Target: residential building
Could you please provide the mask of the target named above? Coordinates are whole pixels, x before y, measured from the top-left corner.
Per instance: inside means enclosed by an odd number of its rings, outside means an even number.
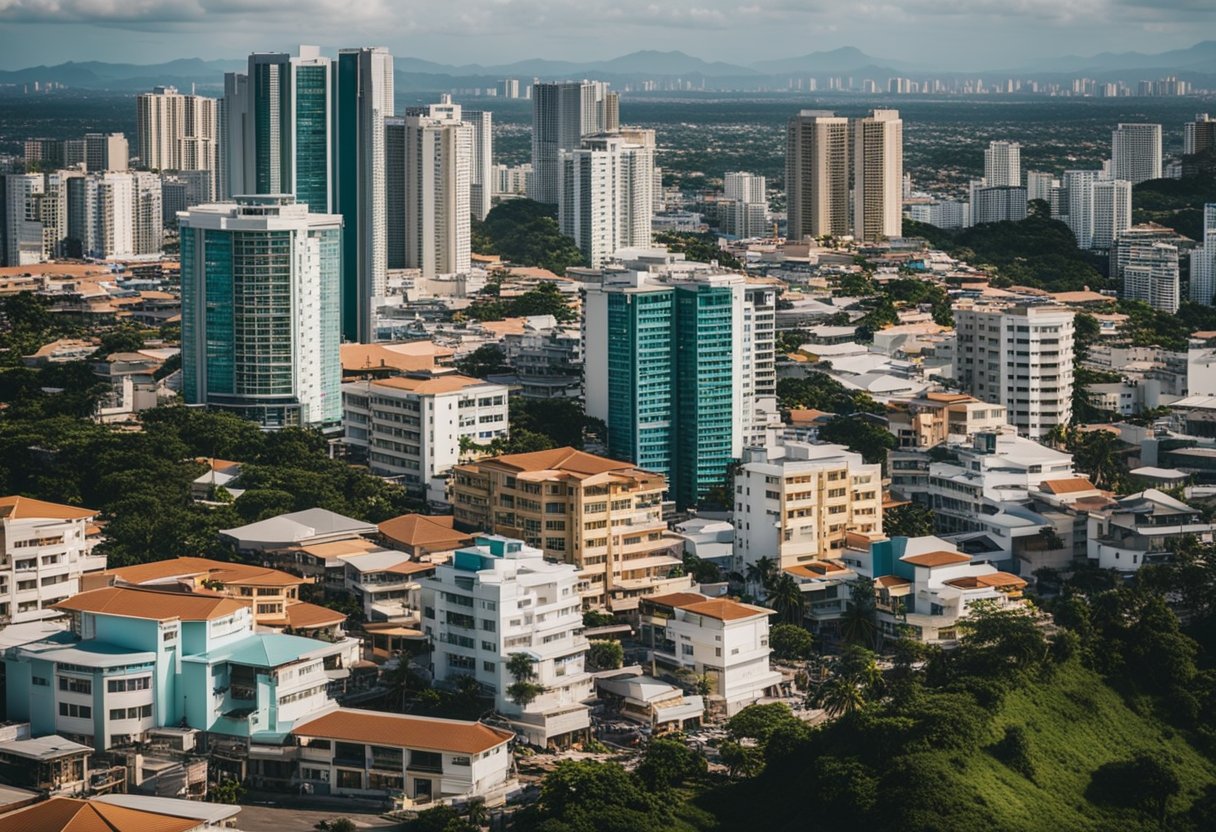
[[[342,386],[344,441],[353,450],[357,450],[375,474],[397,478],[408,490],[430,493],[431,498],[442,502],[444,493],[442,477],[463,458],[499,438],[508,438],[508,387],[456,374],[415,374],[348,383]]]
[[[325,642],[282,634],[254,634],[251,610],[239,601],[220,596],[119,587],[107,587],[84,592],[60,602],[55,609],[70,616],[72,630],[9,649],[4,656],[9,718],[29,721],[34,735],[54,733],[100,750],[140,741],[159,727],[185,727],[245,743],[283,734],[299,719],[331,705],[330,685],[341,681],[359,655],[356,639]]]
[[[1100,180],[1093,183],[1092,190],[1093,222],[1089,248],[1100,250],[1109,250],[1119,236],[1132,226],[1132,182],[1115,178],[1114,180]]]
[[[495,166],[493,160],[493,115],[491,111],[465,111],[462,119],[471,127],[472,133],[470,177],[470,209],[473,216],[482,222],[490,211],[494,192]]]
[[[452,561],[436,566],[434,576],[422,579],[424,612],[423,627],[433,643],[432,670],[437,680],[452,683],[471,675],[483,689],[495,695],[495,709],[506,716],[513,728],[531,745],[564,747],[589,735],[590,713],[584,702],[593,696],[592,681],[584,666],[588,642],[582,634],[581,578],[575,565],[546,561],[543,552],[519,540],[495,535],[477,536],[474,545],[456,550]],[[531,661],[531,675],[526,678],[512,674],[511,658],[522,653]],[[512,684],[527,680],[538,687],[530,701],[519,701],[512,691]]]
[[[1200,113],[1191,121],[1184,123],[1184,130],[1183,155],[1193,155],[1216,150],[1216,120],[1206,113]]]
[[[1025,187],[1011,186],[988,186],[971,188],[970,218],[972,224],[977,225],[986,223],[1023,220],[1027,215],[1027,195]]]
[[[873,241],[902,237],[903,133],[903,123],[896,109],[876,109],[868,116],[855,120],[853,127],[853,214],[852,233],[858,240]]]
[[[1004,405],[1009,422],[1022,434],[1035,438],[1044,435],[1057,425],[1065,425],[1071,420],[1074,353],[1074,311],[1059,306],[1022,303],[980,303],[960,300],[955,306],[956,338],[956,378],[966,392],[990,403]]]
[[[614,676],[597,675],[595,682],[598,699],[608,704],[610,712],[624,718],[650,726],[656,734],[682,731],[699,727],[705,714],[705,702],[703,696],[686,694],[681,688],[654,678],[625,670]]]
[[[773,610],[724,598],[711,598],[696,592],[677,592],[643,599],[640,606],[641,640],[650,646],[650,660],[671,670],[689,672],[708,681],[710,705],[730,716],[764,697],[776,694],[783,685],[784,677],[770,666],[769,619]]]
[[[927,392],[921,396],[904,401],[893,401],[888,404],[888,428],[896,437],[897,446],[887,452],[887,462],[891,492],[905,499],[928,503],[929,468],[932,460],[928,451],[943,445],[969,444],[977,433],[998,433],[1008,428],[1005,407],[982,401],[968,394]]]
[[[724,173],[724,198],[744,203],[767,203],[766,177],[747,172],[732,171]]]
[[[245,149],[252,156],[252,164],[246,163],[246,168],[252,175],[241,194],[294,195],[296,201],[318,215],[332,212],[334,164],[332,124],[334,111],[332,62],[320,54],[319,46],[300,46],[297,58],[284,53],[253,53],[248,58],[247,93],[248,118],[245,126],[251,131],[252,139],[246,140]]]
[[[0,175],[0,263],[10,266],[31,265],[70,256],[72,247],[69,237],[68,206],[68,180],[83,175],[76,170],[41,173]]]
[[[308,785],[312,794],[368,798],[402,794],[408,809],[479,796],[491,803],[501,802],[512,775],[510,746],[511,733],[479,723],[345,708],[339,708],[300,723],[291,729],[298,757],[295,782]]]
[[[1190,300],[1210,306],[1216,304],[1216,203],[1208,203],[1204,205],[1202,245],[1195,248],[1190,255]]]
[[[532,177],[528,196],[542,203],[559,204],[561,190],[561,161],[563,152],[580,149],[584,135],[614,130],[619,126],[616,104],[616,95],[608,92],[608,83],[593,81],[536,83],[532,86],[533,117],[532,140]]]
[[[88,172],[120,172],[129,170],[129,147],[128,142],[123,133],[87,133],[84,138],[84,160]],[[64,166],[68,165],[66,157]]]
[[[343,340],[364,343],[374,340],[376,310],[387,293],[387,264],[388,224],[386,190],[388,186],[385,132],[385,119],[394,115],[393,57],[384,47],[340,50],[333,67],[334,85],[332,145],[332,210],[343,217],[341,310]]]
[[[562,233],[573,238],[592,267],[597,267],[621,248],[650,247],[653,207],[654,131],[635,130],[627,132],[594,134],[584,137],[579,148],[562,153],[560,162],[559,223]]]
[[[862,456],[839,445],[786,442],[775,448],[747,448],[734,476],[735,551],[733,569],[741,573],[762,558],[774,561],[779,569],[802,562],[835,557],[849,533],[882,533],[882,465],[864,463]]]
[[[406,514],[378,523],[379,540],[386,546],[403,552],[415,560],[429,560],[431,555],[442,552],[448,552],[473,543],[473,538],[470,534],[454,529],[454,518],[450,515],[436,515]]]
[[[30,737],[30,726],[25,723],[8,723],[0,732],[0,776],[4,777],[5,787],[23,789],[51,797],[85,793],[90,786],[89,758],[93,753],[93,748],[53,735],[36,738]],[[6,799],[5,810],[11,806]]]
[[[217,194],[220,199],[226,200],[255,190],[253,142],[254,144],[253,116],[249,104],[249,77],[246,73],[226,72],[224,76],[224,93],[218,104],[217,113],[217,126],[218,144],[217,163],[219,170],[217,185]]]
[[[1026,176],[1027,201],[1040,200],[1046,202],[1053,208],[1052,213],[1053,218],[1058,214],[1059,206],[1059,193],[1061,186],[1060,180],[1051,172],[1027,171]]]
[[[971,207],[969,202],[958,200],[936,200],[924,202],[916,202],[905,205],[905,212],[908,218],[918,222],[929,224],[943,229],[953,229],[966,227],[971,224]]]
[[[1172,314],[1178,311],[1180,303],[1180,276],[1178,260],[1178,250],[1175,246],[1162,243],[1154,243],[1150,245],[1138,245],[1131,248],[1122,269],[1124,298],[1146,302],[1155,309]]]
[[[129,174],[132,180],[132,218],[131,225],[133,254],[159,256],[163,248],[163,217],[161,179],[158,175],[149,172],[137,171]]]
[[[455,466],[449,481],[449,498],[458,529],[485,530],[522,539],[530,546],[542,549],[547,557],[575,564],[585,585],[581,590],[583,605],[618,610],[635,609],[638,595],[689,587],[689,577],[669,577],[673,567],[683,562],[673,553],[683,542],[668,533],[662,517],[662,499],[668,485],[662,475],[622,462],[566,448],[538,452],[507,455]]]
[[[1162,132],[1160,124],[1143,124],[1121,123],[1112,133],[1112,167],[1114,179],[1127,181],[1132,185],[1148,180],[1162,178]]]
[[[849,170],[850,136],[848,119],[826,111],[804,110],[789,120],[787,127],[785,177],[787,212],[787,239],[798,242],[806,237],[845,236],[850,232],[849,195]]]
[[[1062,179],[1062,190],[1066,195],[1066,199],[1062,198],[1059,209],[1065,222],[1073,233],[1079,248],[1088,249],[1093,248],[1094,212],[1094,185],[1102,174],[1099,170],[1065,170]]]
[[[417,268],[425,278],[441,274],[467,273],[470,269],[470,190],[474,128],[462,121],[461,108],[446,100],[400,118],[388,119],[385,124],[385,145],[387,154],[388,256],[388,268]]]
[[[59,616],[52,606],[80,591],[82,578],[104,569],[106,562],[105,555],[94,555],[93,550],[101,538],[99,528],[92,522],[99,512],[94,510],[52,503],[21,496],[0,497],[0,551],[4,566],[0,571],[0,623],[15,624]]]
[[[143,210],[137,212],[136,206],[143,202],[144,195],[137,201],[135,180],[130,173],[105,172],[68,179],[68,235],[73,254],[89,259],[126,259],[136,255],[136,238],[135,223],[137,218],[151,220]],[[151,235],[147,229],[141,229],[140,240],[145,244]],[[156,222],[163,226],[158,204]]]
[[[181,94],[173,86],[161,86],[137,96],[137,152],[141,166],[156,171],[209,171],[214,189],[218,171],[218,152],[221,139],[218,126],[218,103],[217,99],[191,94]]]
[[[1171,544],[1192,536],[1204,543],[1211,543],[1216,524],[1205,521],[1200,510],[1158,490],[1151,489],[1121,497],[1105,508],[1088,511],[1088,559],[1101,569],[1112,569],[1125,573],[1137,571],[1143,565],[1167,561],[1171,555]]]
[[[181,251],[183,392],[186,402],[230,410],[269,429],[293,426],[336,427],[341,419],[339,310],[342,219],[334,215],[316,214],[290,196],[243,196],[237,203],[199,206],[180,216]]]
[[[103,795],[86,800],[58,795],[3,815],[2,823],[6,828],[14,830],[37,830],[41,832],[73,832],[86,829],[105,830],[109,832],[208,832],[229,828],[241,808],[236,806],[220,806],[187,800],[126,795]]]
[[[1018,142],[998,141],[991,141],[984,153],[984,179],[988,187],[1010,187],[1017,188],[1022,186],[1020,150],[1021,146]]]
[[[377,525],[344,516],[323,508],[315,508],[281,515],[234,528],[219,531],[221,538],[231,541],[240,553],[260,555],[269,552],[355,540],[364,536],[371,536],[377,533]]]
[[[742,239],[747,239],[769,235],[770,231],[768,224],[768,207],[766,202],[744,202],[731,199],[722,199],[717,202],[718,226],[722,233]]]
[[[408,555],[396,550],[378,549],[337,556],[343,564],[343,596],[353,599],[362,611],[364,621],[370,624],[389,622],[416,628],[420,627],[421,613],[421,587],[418,580],[434,572],[435,564],[412,561]]]

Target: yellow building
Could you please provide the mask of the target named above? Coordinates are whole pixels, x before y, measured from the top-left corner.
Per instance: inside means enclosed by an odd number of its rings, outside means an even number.
[[[663,475],[640,469],[630,463],[609,459],[568,448],[502,456],[453,467],[448,487],[457,527],[470,530],[483,530],[521,539],[545,552],[545,557],[575,564],[585,582],[582,594],[585,605],[619,610],[636,609],[638,596],[690,587],[690,577],[668,577],[681,566],[682,540],[669,533],[662,516],[662,498],[667,486]]]

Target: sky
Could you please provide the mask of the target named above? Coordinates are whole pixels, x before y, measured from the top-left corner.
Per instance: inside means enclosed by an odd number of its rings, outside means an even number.
[[[1216,37],[1216,0],[742,0],[741,4],[716,0],[483,0],[60,0],[0,0],[0,69],[89,60],[155,64],[176,58],[242,58],[252,51],[287,51],[300,42],[329,47],[383,45],[397,54],[452,64],[497,64],[526,59],[603,60],[642,49],[681,50],[701,58],[741,64],[852,45],[873,56],[939,69],[969,70],[1025,67],[1042,57],[1128,51],[1160,52]]]

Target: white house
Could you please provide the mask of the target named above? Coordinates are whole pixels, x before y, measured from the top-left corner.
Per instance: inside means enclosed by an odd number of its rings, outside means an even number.
[[[0,569],[0,623],[19,623],[60,615],[50,607],[80,591],[82,574],[104,570],[106,564],[105,557],[91,554],[101,538],[100,531],[92,521],[98,512],[90,509],[52,503],[21,496],[0,497],[0,553],[4,557]]]
[[[1156,489],[1147,489],[1141,492],[1122,497],[1105,507],[1089,511],[1088,519],[1088,559],[1104,569],[1114,569],[1121,572],[1134,572],[1146,563],[1162,562],[1170,557],[1169,542],[1192,534],[1205,543],[1213,541],[1216,524],[1205,522],[1198,510]]]

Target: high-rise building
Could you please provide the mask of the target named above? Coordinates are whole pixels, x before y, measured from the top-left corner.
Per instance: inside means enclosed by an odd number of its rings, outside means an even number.
[[[117,259],[133,257],[136,253],[136,237],[137,203],[136,180],[129,172],[106,172],[71,178],[68,182],[68,237],[75,256],[92,259]],[[141,227],[139,235],[142,244],[146,244],[151,234],[146,227]],[[159,201],[156,202],[157,222],[161,222]],[[138,218],[142,221],[152,219],[140,211]],[[140,197],[141,201],[152,198],[145,191]]]
[[[897,110],[877,109],[868,116],[854,122],[853,167],[853,235],[861,240],[874,241],[890,238],[899,238],[902,234],[902,208],[903,162],[902,121]]]
[[[202,96],[181,94],[175,87],[163,86],[137,96],[137,152],[142,166],[156,171],[184,171],[203,170],[216,172],[219,166],[218,155],[220,141],[217,100]]]
[[[717,203],[719,228],[723,233],[744,239],[764,235],[768,232],[768,208],[765,177],[745,172],[727,172],[724,176],[724,198]]]
[[[1027,171],[1026,178],[1027,201],[1041,200],[1048,203],[1049,207],[1053,207],[1053,217],[1058,210],[1058,205],[1060,186],[1060,180],[1050,173],[1035,171]]]
[[[62,256],[62,237],[66,236],[66,196],[56,174],[29,173],[0,175],[0,264],[7,266],[21,266],[41,263],[57,256]],[[52,178],[57,185],[52,187]]]
[[[341,420],[340,302],[342,217],[314,213],[289,195],[242,196],[236,203],[195,207],[180,217],[181,252],[183,393],[187,403],[226,409],[259,423],[265,430],[291,426],[336,427]]]
[[[471,127],[472,133],[470,186],[470,206],[473,216],[483,221],[491,209],[494,181],[492,111],[468,111],[463,114],[463,120]]]
[[[1177,247],[1166,243],[1158,242],[1133,246],[1129,249],[1127,259],[1122,271],[1124,298],[1146,302],[1154,309],[1171,314],[1177,312],[1180,302],[1180,277]]]
[[[562,153],[561,165],[561,189],[559,197],[559,223],[562,233],[574,239],[591,266],[597,267],[621,248],[646,247],[651,244],[651,222],[653,214],[653,194],[654,132],[646,129],[593,135],[584,138],[579,149]]]
[[[1121,123],[1112,134],[1112,166],[1114,179],[1124,180],[1134,185],[1143,181],[1162,178],[1162,133],[1160,124],[1129,124]]]
[[[988,187],[1018,187],[1022,185],[1021,176],[1020,144],[1015,142],[999,141],[992,141],[984,152],[984,178]]]
[[[253,169],[253,146],[254,134],[249,104],[249,87],[248,74],[229,72],[224,74],[224,94],[218,105],[218,128],[219,142],[218,165],[220,172],[217,193],[221,199],[228,199],[256,191]]]
[[[517,99],[520,97],[520,83],[518,79],[505,79],[498,82],[497,87],[498,96],[502,98]]]
[[[1109,250],[1118,236],[1132,225],[1132,183],[1119,179],[1094,181],[1092,188],[1093,215],[1090,248],[1098,250]]]
[[[724,195],[726,199],[747,203],[767,203],[766,186],[766,177],[747,172],[734,171],[724,173]]]
[[[1065,196],[1061,205],[1063,219],[1073,233],[1079,248],[1088,249],[1092,247],[1093,227],[1093,186],[1101,175],[1101,171],[1093,170],[1065,170],[1062,179],[1062,191]]]
[[[539,202],[557,204],[560,197],[562,152],[579,149],[584,136],[615,128],[619,123],[616,97],[610,99],[606,82],[582,81],[583,82],[535,83],[532,89],[533,111],[532,151],[533,178],[529,197]]]
[[[973,225],[996,222],[1023,220],[1027,215],[1027,196],[1026,189],[1022,187],[1005,186],[991,187],[972,188],[971,195],[970,218]]]
[[[1191,300],[1207,305],[1216,305],[1216,203],[1208,203],[1204,205],[1202,245],[1192,251],[1190,259],[1190,284],[1189,291]]]
[[[87,133],[84,138],[84,159],[88,172],[125,171],[129,168],[129,149],[128,142],[123,133]],[[68,152],[65,144],[65,165],[71,166],[66,159]]]
[[[472,128],[461,120],[461,107],[446,101],[410,112],[405,117],[386,120],[388,235],[388,268],[418,268],[426,278],[442,274],[468,273],[471,264],[470,183],[471,174]]]
[[[248,127],[253,138],[246,146],[252,155],[252,181],[245,183],[248,194],[292,195],[314,213],[328,213],[331,209],[331,190],[333,181],[332,122],[333,110],[331,61],[321,55],[318,46],[300,46],[298,58],[282,53],[254,53],[248,59]]]
[[[846,236],[850,229],[849,202],[849,164],[850,142],[848,119],[826,111],[803,110],[788,121],[787,130],[785,177],[787,200],[787,238],[796,241],[807,237]]]
[[[1216,151],[1216,120],[1206,113],[1200,113],[1195,116],[1194,120],[1184,124],[1184,141],[1183,154],[1188,155]]]
[[[196,205],[208,204],[216,201],[218,195],[215,190],[215,178],[210,171],[181,171],[174,173],[161,175],[161,199],[163,223],[166,227],[177,228],[177,213]]]
[[[343,217],[342,333],[344,340],[365,343],[374,340],[376,310],[386,293],[388,219],[386,215],[387,164],[384,120],[394,114],[393,56],[384,47],[340,50],[334,69],[335,84],[333,134],[333,211]]]
[[[161,180],[159,174],[143,171],[136,171],[129,174],[132,180],[132,247],[134,255],[159,255],[163,249],[163,217]]]
[[[1074,348],[1074,311],[1060,307],[1047,305],[959,301],[954,308],[956,327],[956,377],[963,390],[987,402],[1005,405],[1008,421],[1022,434],[1037,439],[1058,425],[1067,425],[1072,415]]]

